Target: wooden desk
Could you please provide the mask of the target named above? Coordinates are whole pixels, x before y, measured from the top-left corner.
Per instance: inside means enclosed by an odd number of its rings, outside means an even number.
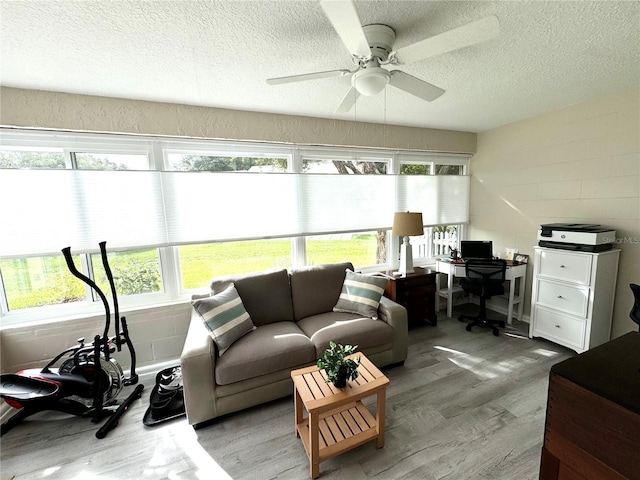
[[[541,461],[540,480],[605,480],[640,479],[640,472],[637,461],[638,443],[640,439],[640,333],[632,332],[553,366],[550,375],[544,439]]]
[[[514,306],[517,305],[517,319],[522,321],[523,315],[525,287],[526,269],[527,264],[517,264],[519,265],[508,264],[505,277],[506,280],[510,281],[508,310],[507,315],[507,323],[511,325],[513,314]],[[447,274],[447,289],[441,288],[439,275],[436,279],[436,291],[437,295],[436,304],[436,310],[439,310],[439,297],[447,298],[447,317],[452,318],[452,312],[453,294],[457,292],[462,292],[461,288],[453,284],[454,278],[466,276],[464,263],[455,263],[451,261],[439,260],[435,263],[437,272]],[[519,285],[518,296],[515,295],[516,280],[518,280]]]
[[[314,366],[291,371],[294,389],[295,432],[301,439],[310,462],[310,477],[316,479],[319,475],[319,466],[321,462],[339,454],[375,439],[377,449],[384,446],[386,388],[389,383],[388,378],[377,369],[363,353],[355,353],[349,357],[361,357],[361,362],[358,371],[360,375],[354,380],[350,380],[345,388],[336,388],[330,383],[325,383],[326,372]],[[369,411],[362,403],[362,398],[377,395],[376,418]],[[303,407],[308,411],[308,417],[303,416]]]
[[[429,268],[415,267],[415,272],[409,274],[398,276],[393,275],[393,272],[386,272],[380,275],[384,275],[388,280],[384,295],[407,309],[409,325],[412,326],[424,325],[426,323],[430,325],[437,325],[437,318],[435,301],[436,299],[436,279],[437,275],[435,271]]]

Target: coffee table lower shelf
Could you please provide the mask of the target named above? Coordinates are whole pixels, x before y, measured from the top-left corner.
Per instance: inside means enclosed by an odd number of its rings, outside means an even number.
[[[323,461],[377,438],[378,430],[376,420],[361,402],[357,401],[346,407],[342,407],[328,413],[318,420],[319,462]],[[305,449],[307,456],[311,459],[309,419],[307,416],[303,421],[297,424],[297,429]]]

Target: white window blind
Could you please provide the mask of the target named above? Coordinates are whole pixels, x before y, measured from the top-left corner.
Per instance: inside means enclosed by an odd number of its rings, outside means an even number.
[[[107,241],[110,249],[162,246],[220,241],[373,230],[390,228],[394,211],[422,211],[425,225],[467,223],[468,219],[469,177],[455,176],[336,175],[135,171],[0,170],[0,257],[55,254],[68,245],[76,253],[96,251],[99,241]]]
[[[203,172],[162,172],[163,193],[165,201],[167,235],[169,244],[205,243],[212,241],[236,240],[294,235],[298,232],[296,217],[296,175],[271,173],[267,174],[232,172],[225,173]]]
[[[394,178],[390,175],[341,175],[303,174],[298,176],[298,200],[300,205],[299,214],[300,234],[312,234],[365,231],[390,228],[393,219],[394,207]]]
[[[108,241],[111,248],[165,244],[167,240],[160,172],[140,171],[25,170],[0,170],[0,256],[19,256],[55,254],[68,245],[75,252],[97,251],[99,241]]]
[[[401,175],[396,177],[397,181],[396,197],[398,202],[397,211],[405,211],[422,212],[424,226],[447,225],[469,223],[469,203],[470,177],[453,175],[438,175],[434,176],[422,175]]]

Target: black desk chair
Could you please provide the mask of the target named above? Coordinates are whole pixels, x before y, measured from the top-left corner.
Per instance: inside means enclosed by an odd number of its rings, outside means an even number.
[[[634,295],[634,304],[630,312],[630,317],[633,321],[639,325],[639,332],[640,330],[640,285],[635,284],[631,283],[630,287]]]
[[[499,331],[496,325],[502,328],[506,327],[504,321],[487,319],[486,312],[486,300],[495,295],[500,295],[504,293],[504,287],[506,268],[506,261],[499,259],[494,260],[486,259],[470,259],[465,262],[465,269],[466,277],[460,280],[460,285],[466,293],[471,294],[478,295],[480,299],[480,310],[477,316],[463,315],[459,315],[459,321],[464,321],[471,320],[471,323],[466,326],[466,331],[470,331],[473,326],[480,326],[492,329],[494,336],[499,336]]]

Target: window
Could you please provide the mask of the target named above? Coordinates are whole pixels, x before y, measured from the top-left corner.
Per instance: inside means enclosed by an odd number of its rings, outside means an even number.
[[[356,232],[342,231],[324,235],[306,236],[305,241],[306,264],[317,264],[349,261],[356,266],[361,267],[387,264],[387,241],[388,233],[386,229],[372,231]],[[320,174],[360,176],[385,175],[390,172],[391,159],[384,156],[373,156],[367,153],[358,154],[349,157],[335,156],[323,151],[309,151],[303,153],[302,170],[305,174]],[[325,181],[337,186],[337,191],[321,186],[319,190],[309,188],[302,194],[311,197],[315,194],[318,198],[310,201],[309,203],[320,208],[327,204],[335,202],[344,189],[355,188],[385,197],[385,188],[381,183],[377,189],[375,184],[366,179],[358,186],[350,179],[349,186],[340,184],[329,179],[322,180],[318,179],[318,183]],[[349,200],[337,201],[345,206],[339,217],[346,218],[350,216],[361,218],[367,215],[367,210],[369,206],[378,213],[383,208],[377,208],[375,200],[368,202],[362,202],[353,209],[347,208],[350,204]],[[342,223],[336,218],[330,218],[326,228],[330,229],[329,223],[336,224],[335,231]],[[379,220],[380,225],[385,225],[385,220]],[[310,216],[319,217],[311,212]],[[322,201],[323,196],[328,199]],[[385,214],[390,216],[391,212]]]
[[[72,164],[74,168],[85,170],[148,170],[149,166],[148,156],[144,154],[125,154],[103,153],[71,152]]]
[[[80,307],[99,301],[95,292],[70,273],[60,249],[70,244],[74,252],[74,242],[81,233],[77,228],[65,228],[71,224],[78,225],[87,224],[80,228],[89,231],[95,229],[84,210],[95,207],[96,190],[103,190],[103,213],[91,216],[103,221],[110,216],[122,219],[128,212],[114,205],[114,199],[122,195],[105,171],[123,170],[132,171],[149,170],[149,147],[121,139],[109,143],[105,149],[105,138],[33,134],[29,135],[15,135],[11,132],[2,136],[3,144],[0,148],[0,168],[7,169],[3,174],[5,196],[22,199],[19,203],[12,202],[4,206],[2,217],[5,225],[20,225],[19,231],[4,236],[5,245],[1,253],[12,258],[0,258],[0,273],[3,289],[0,293],[0,316],[9,312],[28,312],[29,317],[37,318],[36,307],[49,307],[47,316],[56,315],[55,311],[73,313]],[[157,249],[110,252],[111,266],[120,298],[145,293],[161,292],[163,288],[160,273],[160,263]],[[80,253],[73,256],[77,269],[94,280],[107,296],[111,293],[99,255]],[[140,185],[134,180],[127,190],[135,191]],[[34,211],[44,212],[39,221],[35,221]],[[39,195],[21,195],[29,191],[37,191]],[[144,227],[139,218],[135,219],[136,225]],[[84,173],[80,170],[98,171]],[[106,176],[102,177],[100,171],[104,171]]]
[[[134,250],[119,252],[108,252],[107,256],[119,299],[123,296],[146,294],[159,292],[163,291],[159,257],[157,249],[149,249],[145,250]],[[100,254],[91,254],[90,259],[94,280],[98,286],[107,297],[111,296],[111,291]],[[94,302],[100,300],[93,291]]]
[[[176,246],[179,269],[180,291],[188,291],[207,286],[213,277],[223,275],[289,267],[292,265],[291,254],[291,240],[287,238],[282,239],[216,242],[203,244]],[[192,149],[193,145],[185,145],[165,150],[165,168],[170,171],[199,172],[283,173],[287,171],[290,161],[288,155],[271,155],[250,149],[238,153],[238,148],[227,150],[223,148],[216,151],[201,145],[194,145],[200,149]],[[244,194],[242,187],[244,183],[240,176],[222,181],[227,189],[235,190],[236,194],[228,191],[228,198],[244,199],[249,209],[261,202],[260,194],[257,186],[245,189],[251,191],[251,195]],[[238,223],[238,219],[231,216],[222,218],[218,216],[214,221],[224,224]],[[193,179],[184,185],[189,190],[193,184]],[[260,230],[259,225],[248,226],[254,230]],[[212,176],[204,179],[209,185]],[[176,182],[176,189],[183,183]],[[273,186],[277,189],[275,182]]]
[[[310,236],[306,238],[306,254],[307,264],[316,265],[325,263],[348,262],[358,266],[368,266],[386,263],[386,242],[387,230],[378,231]]]
[[[209,281],[214,277],[223,275],[247,273],[258,271],[291,267],[291,239],[275,239],[273,240],[261,240],[213,243],[196,245],[188,245],[177,247],[179,259],[181,282],[182,289],[187,290],[201,288],[209,285]]]
[[[303,159],[303,173],[315,173],[338,174],[348,175],[361,174],[387,174],[388,161],[336,159],[334,160],[322,159]]]
[[[22,148],[16,146],[12,147],[0,147],[0,168],[26,168],[35,169],[39,168],[58,169],[62,169],[66,168],[65,161],[65,157],[61,149],[51,148],[40,148],[28,147]]]
[[[212,152],[200,152],[196,151],[190,152],[170,151],[166,151],[166,169],[170,171],[200,171],[223,172],[236,171],[262,173],[286,172],[288,161],[286,157],[281,158],[273,157],[252,156],[251,152],[245,155],[225,155],[222,153]]]
[[[463,226],[459,224],[447,225],[438,224],[425,227],[424,235],[411,238],[413,249],[414,262],[419,262],[431,258],[449,255],[451,248],[459,248],[459,242]],[[418,155],[406,155],[401,157],[400,164],[400,175],[440,175],[461,176],[466,173],[467,161],[452,156],[439,156],[422,158]]]
[[[443,165],[435,164],[436,175],[464,175],[464,165],[449,165],[447,164]]]
[[[403,163],[400,167],[400,175],[431,175],[431,164],[409,163]]]
[[[62,255],[46,256],[10,259],[0,259],[0,269],[9,311],[46,306],[66,304],[83,301],[86,295],[84,284],[74,277],[69,271]],[[73,257],[75,266],[80,269],[80,259],[77,255]]]
[[[106,295],[111,294],[97,246],[99,241],[105,241],[121,308],[189,299],[192,292],[205,290],[213,276],[350,260],[358,270],[390,269],[397,260],[398,239],[389,235],[394,211],[422,211],[426,226],[424,239],[412,238],[416,260],[425,262],[457,241],[462,223],[467,222],[469,182],[466,173],[467,157],[337,147],[300,147],[289,145],[158,138],[138,136],[53,133],[0,129],[0,289],[0,320],[1,324],[76,314],[99,313],[103,306],[92,290],[70,274],[59,249],[70,245],[78,269],[95,280]],[[21,194],[38,190],[39,196]]]

